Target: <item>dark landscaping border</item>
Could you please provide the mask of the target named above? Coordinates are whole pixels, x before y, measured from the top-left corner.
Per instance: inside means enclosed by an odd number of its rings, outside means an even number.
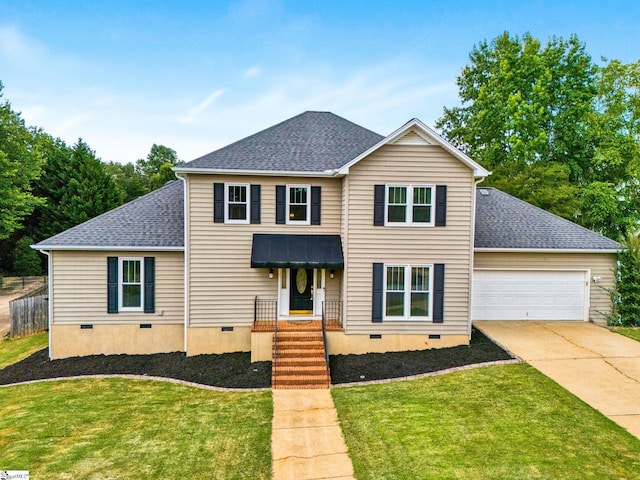
[[[0,385],[5,385],[46,379],[106,375],[130,375],[148,378],[153,377],[169,378],[202,385],[232,389],[250,389],[271,388],[271,362],[250,362],[250,353],[233,353],[217,355],[201,355],[189,357],[180,352],[146,355],[95,355],[48,361],[47,349],[43,349],[20,361],[0,370]],[[367,383],[397,378],[414,377],[445,370],[450,371],[480,364],[509,363],[513,357],[474,328],[470,345],[439,349],[358,355],[336,355],[330,357],[332,384]]]

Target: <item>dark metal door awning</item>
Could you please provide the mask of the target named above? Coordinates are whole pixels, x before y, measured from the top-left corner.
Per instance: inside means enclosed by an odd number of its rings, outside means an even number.
[[[340,235],[315,235],[293,234],[254,234],[253,239],[251,261],[251,268],[313,268],[344,269],[344,261]]]

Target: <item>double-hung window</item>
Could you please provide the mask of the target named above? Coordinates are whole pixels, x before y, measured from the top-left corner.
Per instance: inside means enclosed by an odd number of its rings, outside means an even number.
[[[289,224],[295,224],[310,225],[310,186],[306,185],[287,185],[287,213],[286,222]]]
[[[413,266],[409,265],[390,265],[385,268],[384,310],[386,319],[408,320],[412,319],[429,320],[431,316],[431,310],[432,294],[431,287],[433,283],[432,276],[432,267],[428,265]]]
[[[225,200],[225,223],[249,223],[250,188],[248,184],[225,184],[226,191]]]
[[[433,211],[434,186],[430,185],[387,185],[386,198],[385,219],[387,225],[405,225],[434,226]]]
[[[119,280],[118,284],[119,292],[119,311],[143,311],[143,291],[144,279],[143,258],[133,258],[121,257],[119,260]]]

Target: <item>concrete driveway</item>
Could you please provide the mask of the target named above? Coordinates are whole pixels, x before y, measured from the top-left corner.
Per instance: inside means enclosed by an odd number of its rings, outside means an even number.
[[[576,322],[494,321],[476,321],[473,325],[503,347],[530,364],[563,387],[635,435],[640,439],[640,343],[590,323]]]

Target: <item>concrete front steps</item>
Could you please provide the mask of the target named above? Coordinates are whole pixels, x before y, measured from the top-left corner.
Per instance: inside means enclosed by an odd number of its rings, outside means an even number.
[[[282,332],[274,336],[274,356],[272,366],[272,389],[312,389],[329,388],[330,381],[325,362],[325,353],[322,332],[312,331],[303,331],[299,332]]]

